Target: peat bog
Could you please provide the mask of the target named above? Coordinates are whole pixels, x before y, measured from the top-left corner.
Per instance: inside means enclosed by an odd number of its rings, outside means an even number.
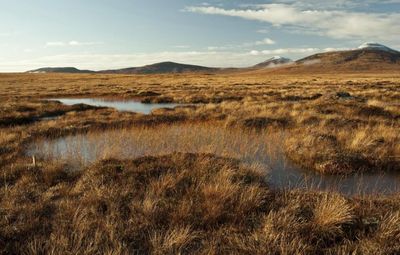
[[[153,103],[149,102],[147,103],[143,103],[139,101],[131,100],[108,99],[94,98],[58,98],[56,99],[51,99],[51,100],[60,102],[66,105],[71,105],[82,104],[99,107],[108,107],[113,108],[119,111],[138,112],[136,113],[150,114],[152,110],[157,109],[163,108],[172,109],[180,104],[168,103]]]
[[[250,131],[234,128],[228,128],[220,125],[198,124],[172,125],[153,128],[134,128],[117,130],[97,131],[52,139],[44,139],[36,141],[28,147],[27,152],[28,156],[35,156],[39,159],[55,160],[70,165],[75,171],[79,171],[102,159],[111,158],[127,159],[148,156],[160,156],[177,152],[182,153],[207,154],[236,159],[245,164],[256,165],[263,169],[268,177],[267,181],[270,187],[283,190],[298,189],[339,192],[345,195],[352,196],[387,194],[394,194],[399,192],[400,178],[400,173],[396,172],[358,173],[343,175],[326,175],[306,169],[293,163],[286,156],[283,146],[285,137],[284,133],[280,132],[271,133]]]
[[[319,254],[398,254],[400,250],[400,198],[399,194],[400,150],[400,75],[391,73],[329,75],[275,75],[237,73],[221,74],[211,75],[194,74],[138,75],[68,74],[0,74],[0,253],[7,254]],[[99,107],[70,101],[70,105],[43,99],[79,99],[107,98],[107,104]],[[148,104],[143,108],[122,108],[121,112],[115,108],[132,101]],[[108,98],[122,100],[114,105],[109,105]],[[161,108],[151,108],[152,104],[162,104]]]

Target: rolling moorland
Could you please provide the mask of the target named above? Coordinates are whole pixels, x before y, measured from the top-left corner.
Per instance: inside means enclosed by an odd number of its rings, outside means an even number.
[[[249,68],[240,70],[172,73],[165,74],[41,73],[0,74],[0,253],[7,254],[294,254],[400,254],[400,193],[396,191],[389,194],[357,194],[349,196],[334,190],[324,191],[311,187],[307,189],[272,188],[269,182],[268,167],[244,162],[227,148],[222,155],[215,155],[212,148],[220,146],[219,130],[230,130],[229,140],[272,140],[293,163],[305,170],[335,176],[375,173],[400,173],[400,78],[398,53],[379,49],[361,49],[355,51],[323,54],[311,65],[301,64],[303,60],[277,68]],[[109,147],[103,158],[89,164],[78,164],[85,155],[78,155],[67,160],[38,156],[33,159],[26,150],[31,144],[43,140],[81,134],[97,135],[107,131],[115,132],[115,140],[128,134],[133,127],[144,150],[141,157],[120,157],[127,148],[121,143]],[[110,100],[136,100],[146,103],[180,103],[173,109],[157,109],[148,115],[80,104],[70,106],[47,100],[53,98],[100,98]],[[249,153],[254,143],[238,143],[239,154]],[[197,131],[179,133],[180,144],[171,134],[171,127]],[[195,153],[189,150],[191,143],[201,144],[205,149]],[[152,148],[162,152],[155,155]]]

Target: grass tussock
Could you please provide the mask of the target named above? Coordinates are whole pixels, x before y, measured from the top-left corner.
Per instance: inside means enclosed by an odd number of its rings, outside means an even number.
[[[1,189],[2,197],[0,204],[2,213],[0,235],[2,253],[109,254],[202,254],[206,253],[223,254],[322,254],[333,254],[339,250],[350,252],[363,250],[363,254],[374,254],[378,250],[394,254],[399,251],[398,243],[399,227],[398,204],[392,203],[383,210],[370,201],[368,207],[359,207],[356,200],[347,199],[337,194],[322,193],[311,196],[306,193],[273,191],[269,189],[264,176],[257,168],[242,166],[239,161],[205,154],[174,154],[157,157],[146,157],[133,160],[103,160],[72,176],[61,175],[48,181],[54,170],[41,167],[29,170],[13,184]],[[373,231],[363,220],[374,216],[378,220]],[[373,244],[374,252],[366,251]]]
[[[269,187],[263,172],[257,167],[244,166],[246,159],[272,154],[275,147],[259,146],[270,139],[266,134],[284,134],[273,139],[290,159],[301,167],[327,174],[338,174],[399,172],[400,166],[400,105],[399,74],[382,73],[378,74],[295,76],[268,76],[255,74],[181,75],[118,75],[0,74],[0,254],[375,254],[400,254],[400,201],[397,193],[387,197],[347,198],[335,193],[294,190],[274,190]],[[65,136],[87,134],[96,140],[105,129],[117,143],[105,150],[98,146],[100,156],[84,165],[83,171],[74,171],[69,164],[39,157],[35,165],[25,151],[31,143],[40,139],[58,139]],[[145,115],[83,105],[68,106],[42,99],[63,97],[95,97],[111,99],[139,100],[145,103],[160,102],[185,103],[173,110],[159,109]],[[174,130],[178,123],[184,125],[200,124],[201,128],[190,131]],[[71,160],[79,163],[86,160],[72,155]],[[132,127],[142,135],[132,138]],[[216,127],[216,123],[226,129],[223,133]],[[128,148],[133,144],[138,144],[135,151]],[[174,153],[175,146],[183,153]],[[131,130],[124,134],[117,130]],[[174,139],[179,134],[182,139]]]
[[[317,203],[314,209],[313,214],[313,220],[315,225],[316,231],[320,232],[320,238],[335,238],[343,234],[343,228],[348,224],[352,223],[353,219],[353,209],[349,203],[343,197],[332,195],[329,196],[325,195]]]
[[[50,74],[42,75],[34,74],[4,75],[0,76],[0,92],[1,102],[0,126],[6,127],[7,133],[12,131],[9,126],[30,126],[29,130],[20,130],[15,146],[1,146],[5,159],[10,159],[12,152],[29,136],[49,135],[54,136],[93,129],[133,125],[153,125],[182,122],[215,121],[225,121],[229,127],[234,126],[260,130],[284,130],[291,138],[286,144],[288,156],[301,165],[327,174],[362,172],[368,171],[375,172],[395,171],[399,170],[400,140],[398,132],[400,113],[398,81],[399,77],[393,74],[378,74],[358,76],[347,74],[340,78],[328,75],[319,75],[314,77],[300,76],[287,76],[267,77],[260,75],[237,74],[233,75],[156,75],[142,76],[106,75],[72,75]],[[107,109],[95,109],[84,105],[64,106],[56,102],[42,101],[38,98],[80,97],[79,96],[113,99],[133,99],[145,102],[169,102],[195,104],[178,107],[174,110],[157,109],[151,116],[129,113],[120,113]],[[335,142],[322,141],[319,136],[329,134]],[[57,120],[39,121],[45,117],[59,116]]]
[[[285,142],[285,149],[289,157],[300,164],[323,173],[334,174],[348,174],[356,172],[360,173],[367,172],[378,172],[397,171],[400,166],[399,160],[397,155],[400,151],[400,137],[397,131],[397,127],[389,127],[382,125],[378,125],[374,127],[364,127],[354,128],[351,133],[344,129],[332,130],[332,132],[328,133],[322,129],[320,131],[313,129],[304,130],[296,136],[289,137]]]

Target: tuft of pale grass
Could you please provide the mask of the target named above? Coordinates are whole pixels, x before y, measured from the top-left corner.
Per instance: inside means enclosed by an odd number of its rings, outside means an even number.
[[[395,212],[393,213],[387,214],[382,221],[379,227],[377,234],[378,239],[383,243],[388,244],[397,245],[400,250],[400,212]]]
[[[313,213],[313,222],[316,228],[322,235],[327,236],[334,236],[342,234],[344,225],[352,223],[354,219],[353,208],[347,201],[346,199],[339,195],[333,194],[323,194],[315,206]]]
[[[223,218],[228,216],[234,208],[236,197],[240,190],[239,184],[233,183],[232,180],[233,171],[227,168],[222,171],[219,171],[213,180],[211,180],[211,183],[201,183],[201,192],[203,196],[202,210],[203,214],[203,220],[211,224],[216,224],[220,220],[224,220]]]
[[[176,227],[169,229],[165,231],[158,231],[152,234],[150,238],[150,244],[151,244],[150,248],[151,254],[158,255],[171,254],[169,255],[178,254],[188,254],[188,248],[192,245],[194,245],[194,243],[198,237],[197,233],[193,231],[190,226],[184,226],[180,227]]]

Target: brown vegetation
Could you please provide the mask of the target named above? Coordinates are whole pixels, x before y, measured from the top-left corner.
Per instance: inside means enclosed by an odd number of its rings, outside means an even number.
[[[213,155],[176,153],[154,157],[105,159],[87,167],[81,171],[71,171],[68,165],[50,159],[41,160],[34,165],[25,152],[30,143],[41,138],[55,138],[71,134],[137,126],[159,126],[162,140],[162,126],[174,123],[194,123],[212,125],[216,122],[231,130],[251,130],[251,134],[262,137],[267,132],[283,131],[285,139],[281,141],[288,157],[305,168],[329,174],[399,171],[400,153],[400,77],[396,74],[383,74],[331,76],[327,75],[305,76],[279,76],[269,77],[264,74],[172,75],[116,75],[0,74],[0,253],[102,254],[106,253],[125,254],[339,254],[396,254],[400,252],[400,202],[398,194],[388,197],[347,198],[335,193],[272,190],[259,169],[243,166],[236,160]],[[93,97],[135,99],[147,102],[175,102],[188,103],[173,110],[159,109],[148,115],[84,106],[67,106],[41,99],[57,97]]]
[[[355,252],[361,254],[394,254],[400,250],[398,240],[399,230],[398,200],[387,200],[372,199],[366,204],[356,200],[349,200],[337,194],[285,192],[272,191],[268,187],[262,172],[255,168],[243,168],[237,161],[215,157],[211,155],[175,154],[159,157],[148,157],[124,161],[111,159],[99,162],[81,172],[69,173],[61,166],[46,166],[21,169],[21,176],[18,180],[10,176],[16,170],[7,168],[2,190],[0,230],[1,252],[41,254],[103,254],[107,253],[128,254],[276,254],[336,254],[340,251],[343,255]]]

